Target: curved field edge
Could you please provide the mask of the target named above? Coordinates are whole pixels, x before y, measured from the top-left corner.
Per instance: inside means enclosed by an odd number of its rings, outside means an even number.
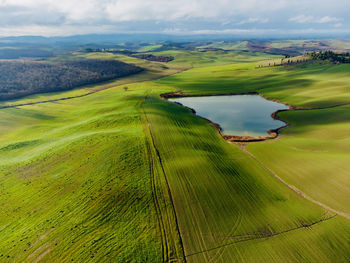
[[[348,135],[350,124],[349,106],[343,106],[334,108],[318,110],[291,112],[284,112],[279,115],[291,124],[289,128],[283,131],[281,140],[270,142],[248,145],[247,149],[264,163],[290,183],[307,193],[315,199],[326,204],[334,209],[347,213],[350,212],[349,200],[350,196],[349,171],[349,163],[348,159],[350,146]]]

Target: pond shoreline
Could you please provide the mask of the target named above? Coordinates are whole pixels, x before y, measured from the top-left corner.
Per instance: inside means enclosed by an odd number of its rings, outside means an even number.
[[[211,125],[218,130],[219,134],[226,140],[230,142],[240,142],[244,143],[253,142],[259,142],[277,138],[279,135],[282,129],[289,127],[291,125],[286,121],[285,121],[278,116],[279,113],[284,111],[299,110],[305,110],[305,108],[296,107],[286,103],[273,99],[268,98],[257,92],[233,93],[227,93],[197,94],[192,95],[183,93],[184,92],[180,90],[176,90],[178,91],[160,94],[160,97],[168,101],[168,99],[190,97],[198,97],[221,96],[249,95],[258,95],[263,98],[267,100],[283,104],[289,107],[289,109],[284,109],[278,110],[272,113],[271,117],[275,120],[281,121],[286,124],[276,129],[271,129],[267,131],[268,136],[255,136],[257,137],[249,136],[242,136],[226,134],[222,132],[222,128],[219,124],[199,115],[197,115],[196,111],[192,108],[186,106],[178,102],[173,102],[190,110],[193,114],[207,121]]]

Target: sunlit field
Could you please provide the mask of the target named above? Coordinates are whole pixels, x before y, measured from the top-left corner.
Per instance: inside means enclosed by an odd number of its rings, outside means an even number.
[[[224,43],[212,44],[216,48],[225,47],[226,51],[174,50],[159,50],[159,45],[144,46],[141,51],[159,55],[175,56],[170,63],[152,62],[118,54],[78,52],[52,59],[57,61],[77,58],[116,59],[145,68],[144,72],[107,82],[78,88],[70,91],[35,95],[16,100],[2,102],[0,112],[0,202],[2,209],[0,216],[0,262],[289,262],[350,262],[350,224],[349,137],[350,65],[313,61],[270,67],[257,67],[263,61],[281,59],[281,56],[246,50],[246,43],[239,42],[231,45]],[[209,122],[195,115],[189,109],[163,99],[160,94],[178,91],[191,95],[259,93],[268,99],[279,101],[297,108],[277,115],[289,124],[276,139],[246,144],[227,142]]]

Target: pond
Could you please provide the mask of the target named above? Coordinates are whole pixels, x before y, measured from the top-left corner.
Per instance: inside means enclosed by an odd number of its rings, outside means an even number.
[[[210,96],[177,98],[169,99],[169,101],[177,102],[196,111],[196,114],[220,125],[223,133],[228,135],[247,136],[255,137],[268,135],[267,130],[276,129],[285,125],[285,123],[281,121],[273,119],[270,115],[275,111],[290,108],[283,104],[267,100],[258,95],[226,95],[224,96]]]

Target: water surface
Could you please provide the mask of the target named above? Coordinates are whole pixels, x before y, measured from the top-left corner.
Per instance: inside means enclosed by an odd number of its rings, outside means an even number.
[[[171,101],[180,103],[195,110],[197,114],[219,124],[225,134],[243,136],[264,136],[268,135],[267,130],[276,129],[285,125],[285,123],[281,121],[272,119],[271,114],[274,112],[281,109],[289,109],[286,105],[267,100],[258,95],[229,95],[226,96],[189,97],[170,99],[168,100]]]

